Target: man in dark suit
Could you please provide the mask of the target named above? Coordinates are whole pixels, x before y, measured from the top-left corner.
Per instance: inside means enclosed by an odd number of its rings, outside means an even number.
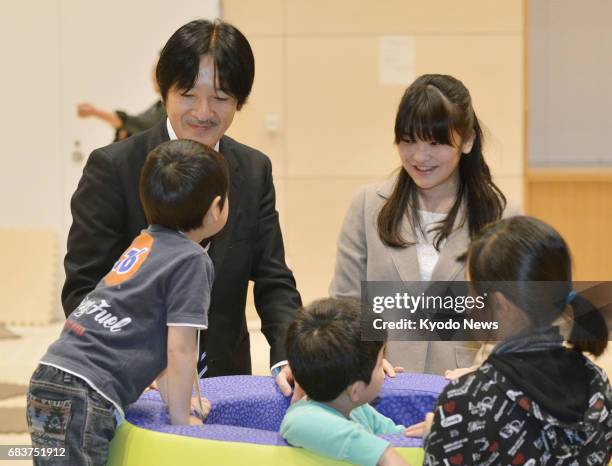
[[[262,322],[262,330],[270,345],[270,364],[280,386],[287,393],[292,376],[285,360],[284,345],[285,330],[301,302],[292,273],[285,263],[283,242],[276,210],[271,164],[267,156],[224,135],[232,122],[235,112],[241,108],[250,93],[254,77],[254,58],[248,41],[234,26],[220,21],[197,20],[184,25],[175,32],[161,52],[156,72],[156,77],[168,117],[151,129],[120,142],[92,151],[71,203],[73,220],[68,239],[68,250],[65,260],[66,279],[62,293],[63,306],[67,317],[111,268],[122,252],[147,225],[139,197],[139,175],[147,154],[159,144],[170,139],[191,139],[214,147],[226,157],[230,168],[229,218],[225,229],[211,241],[209,252],[215,266],[215,277],[209,313],[209,327],[200,350],[207,353],[207,376],[251,373],[250,347],[245,315],[248,282],[253,279],[255,305]]]

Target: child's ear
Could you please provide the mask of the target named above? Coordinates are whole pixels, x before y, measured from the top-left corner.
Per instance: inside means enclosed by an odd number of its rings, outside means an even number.
[[[350,401],[354,403],[359,403],[362,397],[363,392],[367,386],[364,381],[357,381],[348,386],[346,390],[348,396]]]
[[[470,136],[463,143],[461,147],[461,152],[464,154],[469,154],[472,150],[475,139],[475,132],[472,132]]]
[[[500,322],[500,329],[502,325],[506,331],[513,333],[527,330],[531,324],[530,320],[525,311],[521,309],[510,300],[502,293],[498,291],[496,291],[492,294],[495,319]]]
[[[213,200],[206,214],[205,218],[206,220],[215,221],[218,219],[221,214],[222,208],[222,200],[220,196],[216,196]]]

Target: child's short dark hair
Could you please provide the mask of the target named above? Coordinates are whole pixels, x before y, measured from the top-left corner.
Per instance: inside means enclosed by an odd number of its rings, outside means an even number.
[[[324,402],[334,400],[351,384],[357,381],[370,382],[372,373],[376,365],[379,352],[384,345],[384,341],[362,341],[361,336],[362,305],[358,300],[326,298],[318,300],[307,306],[298,310],[287,331],[286,348],[289,364],[295,379],[312,400]]]
[[[222,155],[206,145],[190,140],[172,140],[161,144],[149,153],[142,169],[140,179],[140,196],[148,224],[158,224],[172,229],[186,231],[199,228],[212,202],[218,195],[224,203],[228,190],[229,178],[227,162]]]

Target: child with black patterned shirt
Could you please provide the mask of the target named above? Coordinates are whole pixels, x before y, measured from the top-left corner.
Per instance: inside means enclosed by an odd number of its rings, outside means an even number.
[[[552,227],[536,219],[528,217],[513,217],[489,225],[471,244],[468,251],[468,271],[475,293],[485,294],[500,323],[500,341],[480,368],[453,381],[445,388],[437,402],[430,431],[424,441],[425,465],[556,465],[608,465],[612,456],[612,388],[604,371],[584,356],[583,351],[599,356],[608,344],[608,332],[604,317],[589,301],[572,290],[570,254],[566,243]],[[568,306],[573,312],[573,326],[566,345],[558,327],[553,324]]]

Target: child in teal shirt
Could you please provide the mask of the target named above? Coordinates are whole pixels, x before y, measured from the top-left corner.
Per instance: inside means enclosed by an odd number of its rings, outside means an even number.
[[[355,300],[330,298],[317,301],[298,311],[287,333],[286,347],[289,363],[296,381],[304,390],[307,396],[289,408],[281,425],[281,435],[292,445],[305,448],[326,457],[366,466],[383,466],[407,464],[391,446],[389,442],[376,435],[405,432],[405,427],[378,413],[368,403],[378,396],[384,380],[382,364],[384,341],[361,341],[361,304]]]

